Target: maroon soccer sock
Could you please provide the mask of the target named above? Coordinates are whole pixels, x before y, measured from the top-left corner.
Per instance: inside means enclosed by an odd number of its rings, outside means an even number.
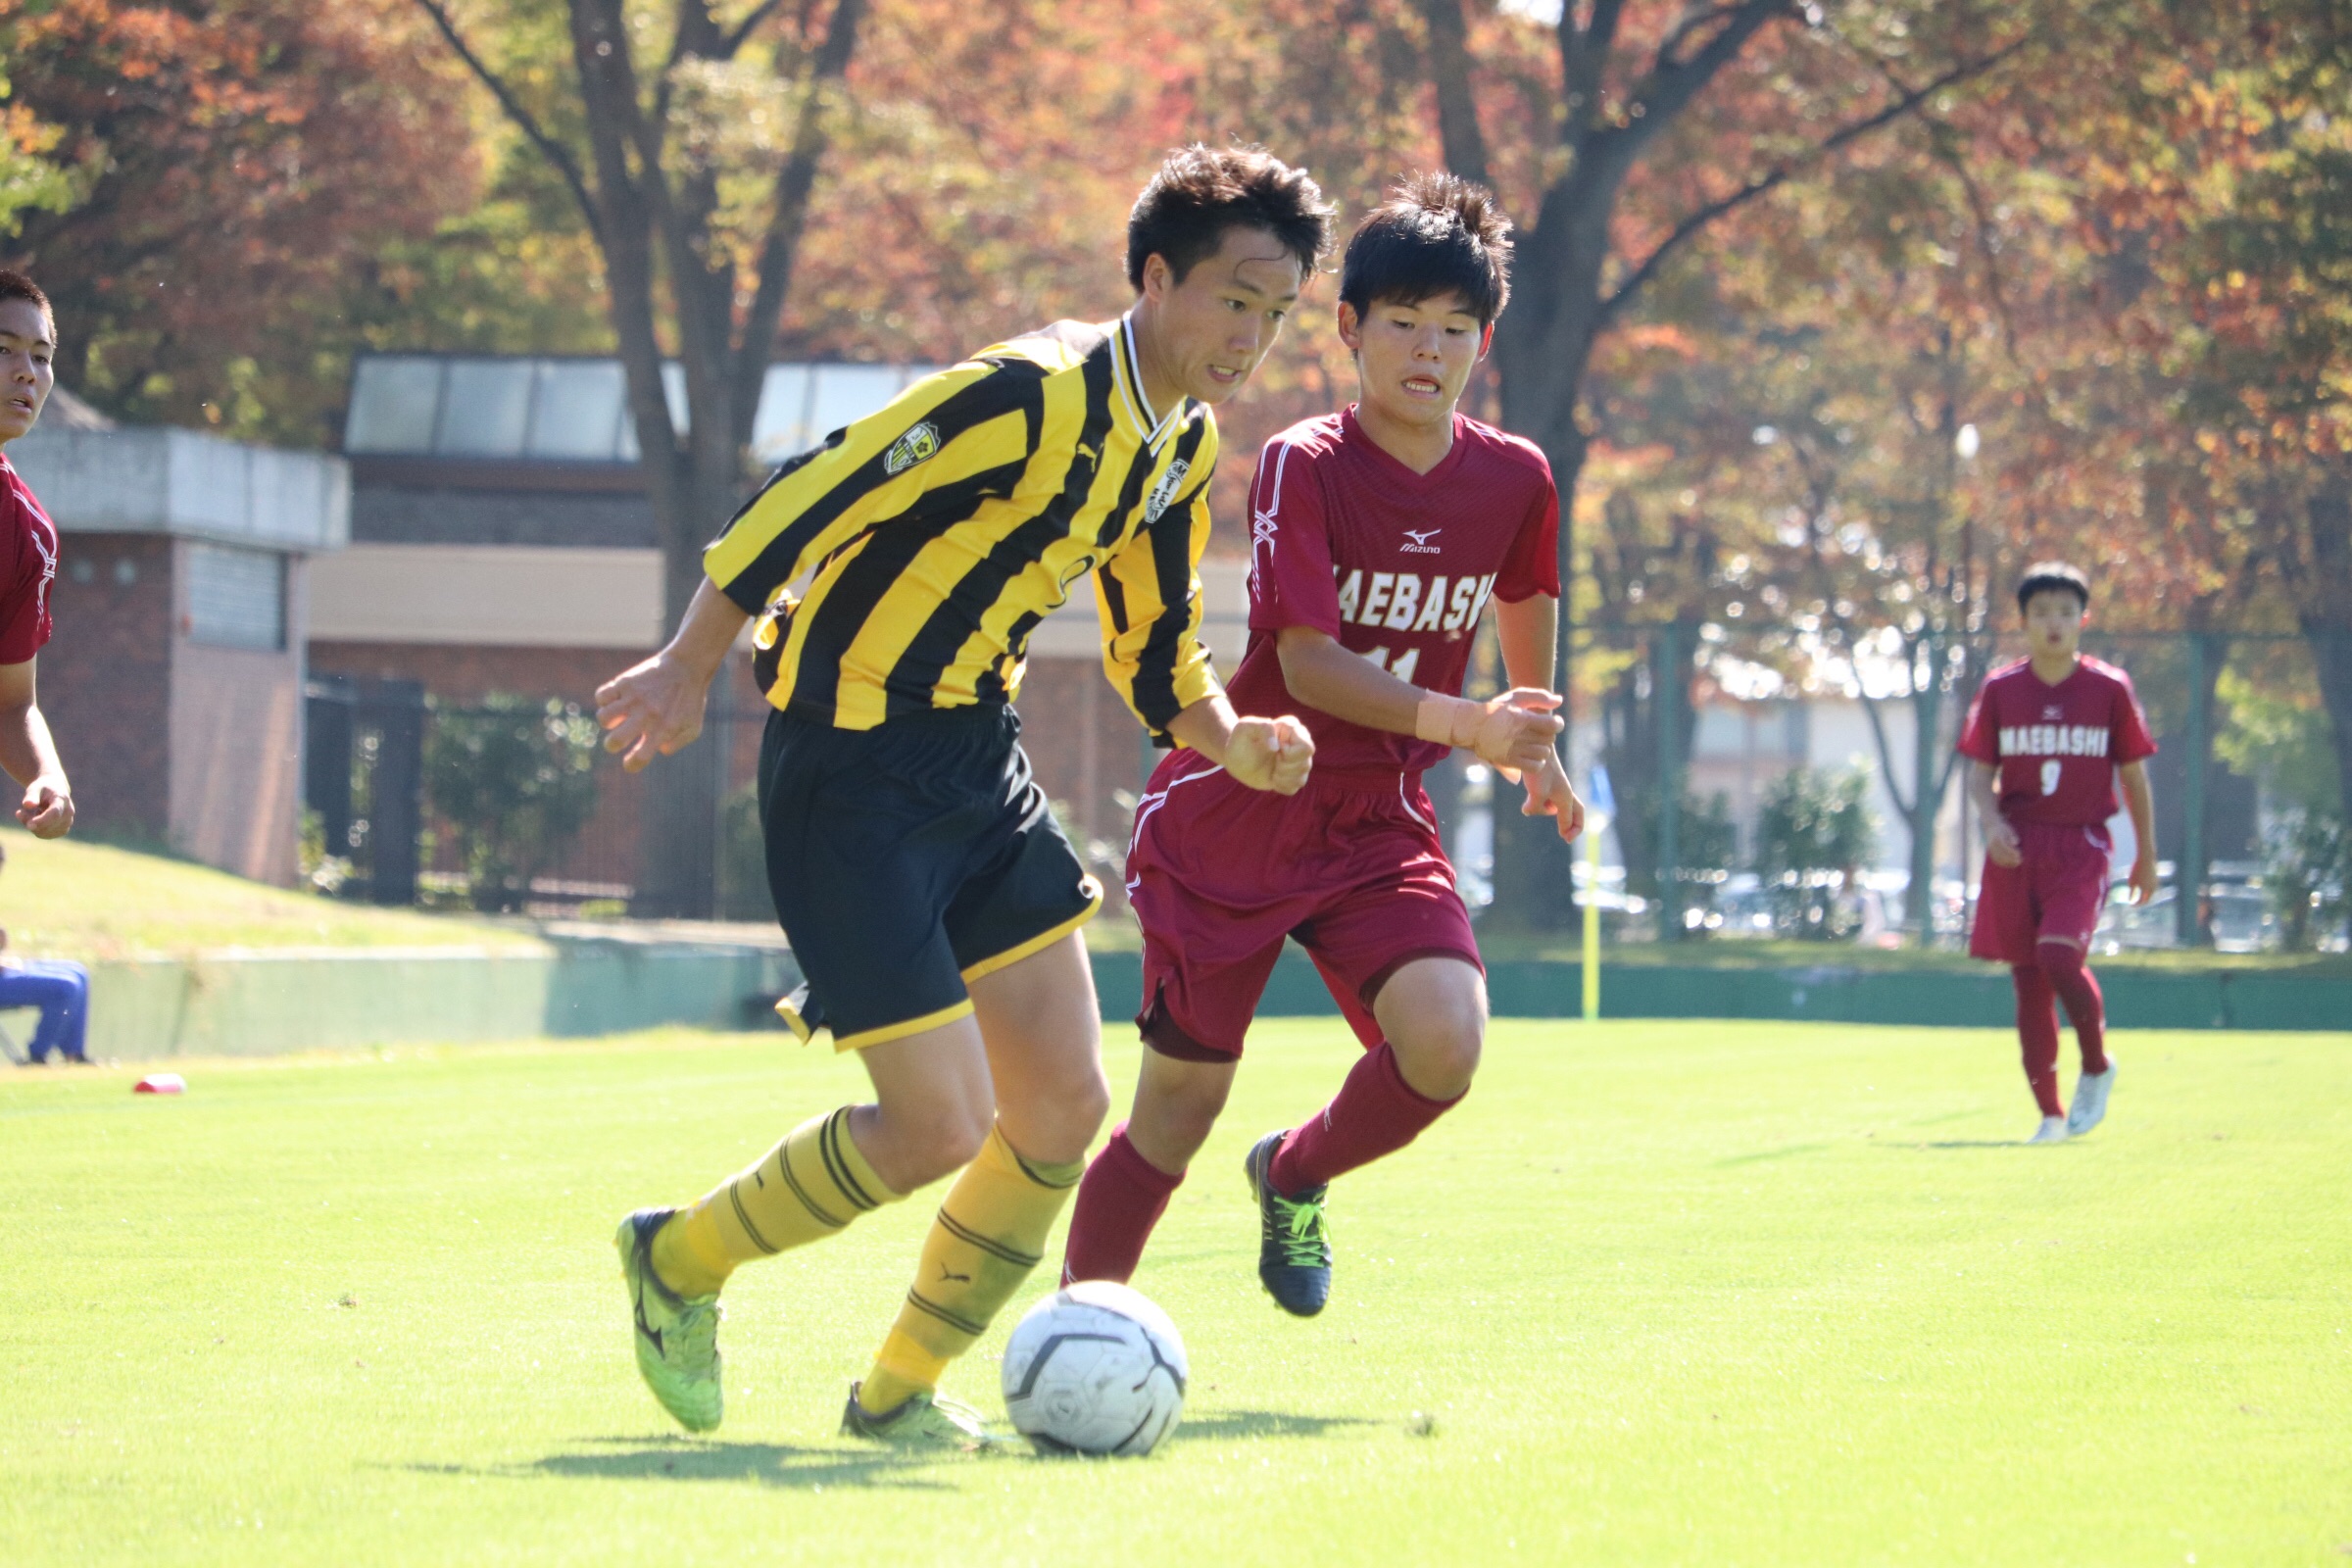
[[[1291,1131],[1269,1164],[1268,1175],[1277,1191],[1292,1195],[1320,1185],[1403,1148],[1462,1098],[1441,1102],[1420,1095],[1405,1082],[1391,1046],[1385,1042],[1359,1059],[1334,1100],[1317,1115]]]
[[[2014,965],[2012,971],[2017,1000],[2016,1019],[2022,1047],[2023,1065],[2037,1105],[2045,1118],[2065,1114],[2058,1092],[2056,1066],[2059,1050],[2059,1039],[2054,991],[2045,972],[2035,965]]]
[[[2103,996],[2082,951],[2064,943],[2042,943],[2037,949],[2040,969],[2064,1006],[2075,1028],[2084,1073],[2104,1073],[2108,1064],[2103,1048]]]
[[[1062,1284],[1085,1280],[1129,1281],[1152,1233],[1183,1176],[1165,1174],[1141,1154],[1127,1137],[1127,1124],[1122,1122],[1087,1170],[1076,1195],[1066,1243]]]

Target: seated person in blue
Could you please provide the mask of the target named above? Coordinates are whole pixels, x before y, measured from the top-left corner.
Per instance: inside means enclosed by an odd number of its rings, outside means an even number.
[[[6,956],[7,933],[0,929],[0,1010],[27,1007],[39,1007],[42,1016],[27,1052],[31,1062],[42,1063],[53,1051],[69,1061],[84,1061],[88,983],[87,973],[79,962],[58,959],[24,959]],[[5,851],[0,849],[0,864],[5,864]]]

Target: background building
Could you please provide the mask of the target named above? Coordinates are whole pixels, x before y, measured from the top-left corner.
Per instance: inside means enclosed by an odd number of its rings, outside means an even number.
[[[255,879],[289,885],[297,877],[303,737],[302,694],[311,563],[341,548],[348,533],[349,476],[340,458],[249,446],[183,429],[117,427],[65,402],[8,453],[61,529],[64,561],[51,600],[59,634],[39,658],[39,695],[74,782],[83,831],[157,845]]]

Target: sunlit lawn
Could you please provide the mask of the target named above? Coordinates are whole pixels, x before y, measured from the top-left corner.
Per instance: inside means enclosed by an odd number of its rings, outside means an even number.
[[[1196,1375],[1185,1424],[1156,1458],[1120,1462],[898,1458],[834,1436],[840,1402],[903,1293],[928,1204],[888,1209],[828,1246],[746,1270],[728,1293],[729,1422],[711,1442],[674,1433],[635,1383],[609,1233],[626,1207],[692,1195],[860,1083],[855,1064],[763,1036],[665,1034],[604,1044],[188,1067],[184,1100],[131,1096],[129,1072],[26,1070],[0,1079],[0,1162],[11,1205],[0,1235],[0,1563],[1072,1563],[1605,1562],[2318,1563],[2352,1544],[2352,1035],[2123,1034],[2112,1121],[2080,1144],[2024,1149],[2033,1114],[2004,1039],[1991,1033],[1710,1023],[1500,1024],[1473,1098],[1407,1153],[1334,1190],[1341,1275],[1332,1310],[1304,1324],[1278,1315],[1253,1282],[1254,1223],[1237,1169],[1248,1141],[1319,1103],[1352,1055],[1336,1023],[1261,1028],[1228,1114],[1137,1279],[1184,1327]],[[998,1330],[951,1386],[992,1410]]]
[[[43,841],[12,828],[0,831],[7,865],[0,872],[0,926],[8,929],[11,952],[93,959],[151,954],[180,954],[235,947],[402,947],[461,945],[499,948],[534,946],[529,931],[484,920],[365,906],[257,883],[191,862],[77,840]]]

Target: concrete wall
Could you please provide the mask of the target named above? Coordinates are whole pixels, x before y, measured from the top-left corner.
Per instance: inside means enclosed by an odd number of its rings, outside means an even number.
[[[338,549],[349,536],[350,470],[339,457],[254,447],[196,431],[165,427],[90,429],[44,426],[12,444],[11,457],[63,531],[155,532],[255,547],[306,552]]]
[[[202,862],[259,881],[289,887],[297,881],[302,775],[303,674],[299,655],[214,647],[183,641],[176,651],[171,735],[170,843]]]
[[[104,960],[94,963],[87,1052],[99,1059],[146,1060],[185,1055],[258,1055],[335,1048],[596,1035],[672,1023],[733,1028],[766,1026],[773,1001],[799,983],[798,968],[781,949],[586,938],[552,941],[539,951],[490,952],[461,948],[363,952],[318,950],[208,955],[192,959]]]
[[[359,544],[316,564],[311,636],[324,641],[518,648],[619,648],[650,652],[663,640],[661,558],[656,550],[435,544]]]

